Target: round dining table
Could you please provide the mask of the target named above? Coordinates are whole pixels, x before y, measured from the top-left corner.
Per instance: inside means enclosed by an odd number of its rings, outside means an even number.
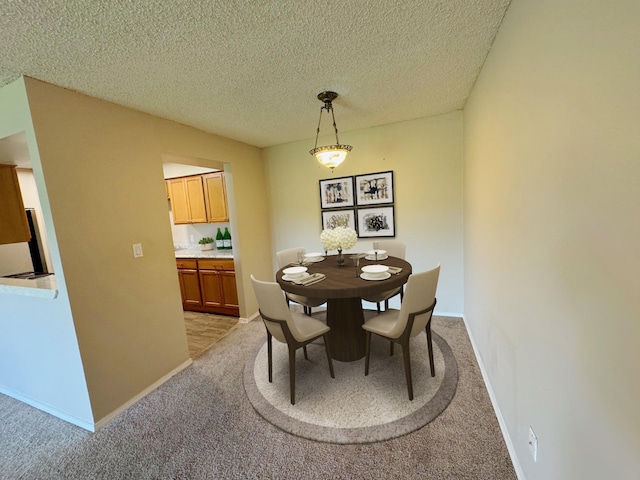
[[[276,273],[276,280],[284,291],[302,296],[327,299],[327,307],[326,320],[329,327],[329,352],[333,360],[346,362],[355,361],[365,356],[366,333],[362,328],[364,321],[364,313],[362,307],[362,298],[367,297],[403,286],[412,272],[411,265],[403,259],[390,256],[374,262],[361,257],[357,269],[350,255],[345,255],[344,267],[337,264],[337,255],[326,256],[322,261],[306,263],[309,274],[321,273],[326,276],[323,280],[306,286],[282,279],[284,267]],[[366,280],[360,277],[362,266],[377,264],[402,269],[397,273],[391,274],[388,278],[381,280]]]

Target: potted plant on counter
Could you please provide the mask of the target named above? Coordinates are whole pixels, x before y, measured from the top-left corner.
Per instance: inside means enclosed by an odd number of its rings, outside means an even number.
[[[201,245],[201,250],[211,250],[213,249],[213,245],[215,241],[213,238],[209,237],[205,237],[201,239],[197,242]]]

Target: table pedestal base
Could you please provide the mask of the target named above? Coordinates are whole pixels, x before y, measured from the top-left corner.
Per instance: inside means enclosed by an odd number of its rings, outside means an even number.
[[[329,338],[329,351],[332,359],[345,362],[355,361],[365,356],[365,347],[366,337],[365,332],[362,328],[364,321],[364,315],[362,310],[361,299],[359,298],[344,298],[328,299],[327,306],[327,324],[331,329],[328,334]]]

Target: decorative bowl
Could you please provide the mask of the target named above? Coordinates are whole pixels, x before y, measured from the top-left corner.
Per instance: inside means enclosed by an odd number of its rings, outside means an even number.
[[[367,265],[362,267],[361,271],[372,277],[381,277],[385,275],[388,271],[389,267],[384,265]]]
[[[295,267],[290,267],[286,268],[283,270],[283,274],[289,276],[287,277],[294,278],[300,277],[309,269],[306,267],[302,266],[299,266]]]

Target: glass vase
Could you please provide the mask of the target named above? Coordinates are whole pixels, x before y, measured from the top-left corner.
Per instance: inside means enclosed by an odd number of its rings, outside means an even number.
[[[344,257],[342,253],[342,249],[338,249],[338,253],[337,260],[338,266],[342,267],[345,263],[345,261]]]

